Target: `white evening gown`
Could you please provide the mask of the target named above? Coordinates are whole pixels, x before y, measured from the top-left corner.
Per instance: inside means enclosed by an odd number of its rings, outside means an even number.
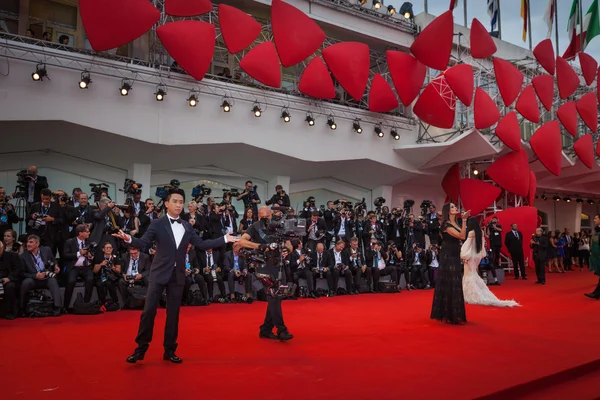
[[[503,307],[515,307],[519,305],[515,300],[500,300],[491,292],[486,284],[478,274],[478,267],[482,258],[486,257],[485,244],[485,238],[482,238],[482,249],[478,254],[476,251],[476,245],[474,236],[469,236],[462,246],[461,251],[461,257],[464,261],[464,273],[462,283],[465,303],[490,306]]]

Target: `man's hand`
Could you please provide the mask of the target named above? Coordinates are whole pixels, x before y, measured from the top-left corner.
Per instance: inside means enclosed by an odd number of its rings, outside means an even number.
[[[55,218],[48,215],[47,215],[43,217],[42,216],[42,221],[47,222],[52,222],[56,219]]]
[[[218,267],[214,270],[217,272],[221,272],[221,268],[219,267]]]
[[[226,239],[228,243],[234,243],[239,241],[240,239],[240,237],[236,236],[234,236],[228,233],[228,234],[225,235]]]
[[[108,207],[112,209],[113,208],[114,208],[116,204],[115,203],[114,201],[110,201],[108,204]]]
[[[86,256],[88,252],[88,250],[86,249],[81,249],[80,251],[80,255],[82,256]]]
[[[103,260],[100,265],[103,267],[107,265],[108,264],[107,260]]]
[[[325,266],[323,269],[323,272],[327,272],[328,270],[327,266],[326,268]]]
[[[305,260],[306,256],[303,254],[299,257],[298,262],[301,262]]]
[[[6,284],[10,281],[9,278],[3,278],[2,280],[2,284]]]
[[[240,271],[236,270],[234,270],[234,273],[236,277],[239,277],[241,275]]]
[[[365,273],[367,268],[366,265],[363,265],[361,268],[362,272]]]
[[[210,267],[206,267],[205,266],[204,271],[206,274],[210,273]]]
[[[140,280],[142,279],[142,275],[138,273],[138,274],[135,275],[134,280]]]
[[[42,280],[46,278],[46,273],[44,272],[37,272],[35,276],[37,280]]]
[[[121,230],[120,229],[118,233],[112,234],[113,237],[116,237],[126,242],[130,242],[132,237]]]
[[[55,266],[54,269],[54,273],[56,274],[60,273],[60,268],[57,266]]]

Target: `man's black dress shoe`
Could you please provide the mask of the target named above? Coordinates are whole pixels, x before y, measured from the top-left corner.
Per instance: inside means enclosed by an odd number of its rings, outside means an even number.
[[[129,363],[137,363],[135,362],[140,361],[144,360],[145,353],[135,351],[131,356],[129,356],[126,360],[126,362]]]
[[[272,332],[260,332],[259,334],[259,338],[268,339],[278,340],[278,337]]]
[[[598,300],[600,300],[600,295],[598,295],[594,293],[585,293],[584,295],[587,297]]]
[[[164,353],[163,358],[163,360],[169,361],[173,363],[180,364],[182,363],[182,359],[177,356],[173,353]]]
[[[292,339],[293,337],[293,335],[288,332],[283,332],[278,334],[278,340],[282,341],[286,341]]]

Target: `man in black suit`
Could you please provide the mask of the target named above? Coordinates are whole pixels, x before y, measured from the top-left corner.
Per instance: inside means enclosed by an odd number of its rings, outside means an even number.
[[[223,266],[221,263],[221,258],[218,251],[209,249],[204,252],[202,252],[197,256],[201,273],[203,278],[206,283],[208,296],[207,300],[211,303],[214,299],[214,282],[216,282],[220,292],[220,298],[225,300],[226,296],[223,274]]]
[[[49,187],[46,177],[38,175],[38,170],[36,166],[30,166],[27,170],[28,191],[27,194],[27,203],[30,204],[41,201],[41,191]]]
[[[202,305],[209,305],[209,301],[207,286],[201,271],[196,253],[192,245],[189,243],[186,258],[186,279],[184,287],[184,296],[182,300],[185,304],[190,291],[191,286],[196,283],[202,295]]]
[[[84,302],[89,302],[92,296],[94,284],[94,278],[92,270],[91,260],[93,257],[88,251],[90,244],[89,238],[90,234],[89,228],[84,224],[80,224],[75,227],[76,237],[67,240],[64,247],[64,257],[65,271],[67,278],[64,299],[64,308],[68,310],[70,307],[71,300],[75,286],[77,282],[77,278],[81,278],[85,285]],[[99,253],[102,250],[98,249]]]
[[[318,210],[312,212],[311,220],[307,222],[307,226],[306,230],[307,234],[305,247],[309,249],[314,252],[318,243],[325,243],[325,236],[327,231],[327,227],[324,219],[320,218]]]
[[[164,205],[168,214],[153,221],[148,229],[141,238],[133,238],[122,231],[113,235],[138,248],[147,248],[156,242],[156,250],[150,270],[149,285],[144,310],[141,315],[140,324],[136,341],[138,346],[133,354],[125,360],[130,363],[135,363],[139,360],[143,360],[152,338],[155,317],[160,299],[166,288],[167,302],[167,314],[164,341],[164,352],[163,359],[179,364],[183,360],[176,355],[179,316],[186,276],[186,256],[187,248],[190,243],[198,249],[203,250],[222,246],[229,242],[236,242],[238,238],[228,235],[219,238],[215,240],[205,241],[200,238],[189,223],[179,218],[185,203],[185,192],[180,189],[173,189],[168,192]]]
[[[238,243],[233,245],[232,250],[227,252],[224,259],[224,271],[228,278],[228,283],[231,302],[235,302],[235,281],[240,279],[241,276],[244,276],[245,295],[247,298],[251,298],[252,292],[252,276],[248,272],[248,266],[244,258],[238,256],[241,245]]]
[[[24,271],[23,275],[25,279],[22,283],[20,291],[21,310],[25,311],[25,307],[28,299],[28,292],[33,289],[48,289],[51,293],[54,303],[54,316],[60,316],[62,309],[62,303],[58,281],[52,274],[58,274],[60,271],[51,249],[48,247],[40,246],[40,238],[35,235],[31,235],[27,238],[26,249],[28,250],[20,255],[22,265]]]
[[[526,273],[524,264],[523,241],[523,236],[522,232],[518,231],[517,224],[511,224],[511,231],[507,232],[505,238],[505,243],[508,250],[512,258],[515,277],[517,280],[521,275],[523,280],[526,280]]]
[[[22,270],[20,258],[16,252],[5,252],[3,243],[0,241],[0,285],[2,285],[4,291],[3,300],[3,307],[0,312],[0,315],[9,320],[15,319],[15,301],[17,297],[17,291]]]
[[[40,237],[42,246],[50,247],[55,252],[58,239],[58,227],[62,225],[60,207],[56,202],[52,202],[52,190],[45,188],[41,190],[41,202],[34,203],[30,208],[27,218],[27,235],[36,235]]]
[[[545,268],[547,261],[547,253],[549,246],[549,242],[548,237],[544,235],[541,228],[537,228],[535,236],[530,240],[530,246],[533,251],[533,257],[535,265],[535,269],[537,278],[536,284],[541,284],[545,285],[546,281],[545,276]]]
[[[118,283],[118,288],[123,301],[123,307],[127,309],[129,302],[129,283],[127,278],[128,276],[133,277],[133,282],[134,286],[140,286],[147,289],[149,285],[148,283],[148,279],[150,271],[151,260],[149,255],[141,252],[139,248],[130,246],[127,254],[124,258],[121,270],[122,276]]]

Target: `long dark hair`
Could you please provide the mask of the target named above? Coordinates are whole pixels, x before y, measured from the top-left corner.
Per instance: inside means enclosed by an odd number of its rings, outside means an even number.
[[[467,221],[467,237],[470,231],[474,231],[475,233],[475,237],[476,249],[477,253],[481,252],[482,248],[482,231],[479,224],[478,220],[474,217],[470,217]]]
[[[452,203],[448,202],[449,203],[445,203],[442,208],[442,223],[449,222],[450,218],[450,208]]]

